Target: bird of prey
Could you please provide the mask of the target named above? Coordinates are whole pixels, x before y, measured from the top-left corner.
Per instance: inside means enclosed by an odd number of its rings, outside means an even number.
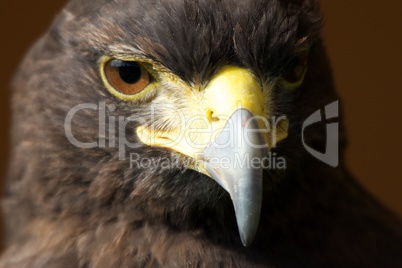
[[[338,122],[330,105],[338,100],[320,31],[322,20],[317,0],[71,0],[59,15],[48,31],[32,48],[22,64],[13,84],[13,100],[12,153],[3,204],[5,216],[5,249],[0,261],[0,267],[402,267],[402,223],[373,199],[356,183],[342,164],[342,151],[346,144],[341,121],[336,134],[329,126]],[[311,148],[324,155],[327,140],[337,136],[339,141],[340,160],[329,164],[311,154]],[[325,110],[330,122],[322,119]]]

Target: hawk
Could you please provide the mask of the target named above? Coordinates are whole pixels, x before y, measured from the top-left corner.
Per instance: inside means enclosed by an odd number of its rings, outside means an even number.
[[[322,20],[317,0],[101,0],[95,1],[71,0],[58,16],[48,31],[32,48],[23,62],[13,84],[13,139],[7,187],[3,199],[5,218],[5,250],[0,261],[2,267],[402,267],[402,232],[400,219],[390,214],[358,186],[341,162],[314,157],[325,151],[328,138],[338,137],[340,153],[345,146],[342,124],[337,133],[329,125],[334,123],[333,105],[338,100],[320,32]],[[319,111],[324,108],[330,123],[323,120]]]

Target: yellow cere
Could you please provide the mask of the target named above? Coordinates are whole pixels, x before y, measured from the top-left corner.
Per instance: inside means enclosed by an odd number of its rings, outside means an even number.
[[[237,109],[242,108],[248,109],[253,114],[256,116],[264,116],[264,107],[265,105],[261,87],[250,71],[246,70],[247,69],[231,66],[227,66],[220,71],[211,81],[204,90],[204,105],[213,111],[215,116],[231,116]]]

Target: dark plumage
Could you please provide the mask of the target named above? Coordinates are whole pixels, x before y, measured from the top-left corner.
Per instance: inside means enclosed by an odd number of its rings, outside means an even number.
[[[402,232],[400,220],[390,214],[357,185],[343,166],[332,168],[309,155],[302,146],[300,136],[301,124],[310,114],[337,99],[328,62],[319,32],[322,21],[316,0],[223,0],[99,1],[72,0],[61,13],[49,30],[29,52],[14,82],[13,112],[13,148],[4,200],[6,249],[0,261],[1,267],[182,267],[402,267]],[[106,116],[134,116],[151,122],[149,102],[155,102],[158,119],[169,125],[174,117],[173,110],[165,111],[163,102],[152,96],[137,101],[125,102],[111,95],[103,85],[99,72],[99,62],[102,56],[137,55],[158,63],[191,86],[203,88],[225,64],[250,69],[262,84],[267,84],[285,72],[300,49],[310,47],[308,69],[303,84],[295,90],[287,90],[277,83],[270,96],[270,115],[289,117],[289,137],[272,150],[287,160],[287,170],[265,170],[262,209],[257,235],[250,247],[244,247],[240,240],[232,203],[226,191],[210,178],[182,165],[189,158],[168,149],[150,146],[126,149],[126,154],[133,152],[150,159],[169,158],[181,164],[169,169],[151,168],[130,168],[129,158],[120,161],[118,147],[77,148],[66,137],[64,124],[67,113],[75,106],[84,103],[99,103],[114,104],[117,109],[106,109]],[[87,109],[76,114],[72,123],[73,134],[82,142],[99,141],[99,110]],[[309,129],[308,142],[316,148],[325,148],[325,122]],[[139,122],[130,122],[125,129],[128,142],[138,142],[135,130]],[[173,92],[171,96],[181,105],[179,93]],[[341,150],[346,145],[341,131]],[[111,136],[104,137],[108,145]]]

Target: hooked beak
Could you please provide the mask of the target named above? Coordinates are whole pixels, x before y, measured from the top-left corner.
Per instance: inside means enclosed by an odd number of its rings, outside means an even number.
[[[230,194],[234,207],[241,240],[244,246],[250,245],[254,238],[258,227],[261,212],[262,194],[263,159],[267,156],[270,147],[274,145],[273,139],[277,142],[287,137],[287,121],[281,122],[281,127],[267,130],[266,106],[260,85],[249,71],[238,67],[229,66],[224,68],[213,78],[205,89],[197,93],[200,99],[194,99],[194,89],[192,93],[192,98],[188,98],[189,107],[197,107],[187,109],[178,129],[166,131],[157,130],[144,126],[137,127],[137,135],[143,143],[153,146],[159,146],[171,149],[196,159],[196,167],[190,167],[212,178],[218,183]],[[191,125],[187,122],[199,122],[192,120],[192,116],[206,119],[199,125]]]
[[[245,109],[238,109],[230,118],[223,131],[217,136],[216,140],[208,145],[203,152],[203,156],[208,174],[216,181],[230,194],[234,207],[238,226],[241,239],[244,246],[250,245],[254,238],[258,227],[260,215],[262,199],[262,163],[263,159],[267,154],[267,148],[264,138],[258,131],[259,127],[257,121],[251,113],[251,112]],[[222,159],[227,159],[227,165],[223,165]],[[254,166],[250,166],[250,161],[257,164]],[[213,161],[214,158],[219,161]],[[216,165],[213,163],[221,163]]]

